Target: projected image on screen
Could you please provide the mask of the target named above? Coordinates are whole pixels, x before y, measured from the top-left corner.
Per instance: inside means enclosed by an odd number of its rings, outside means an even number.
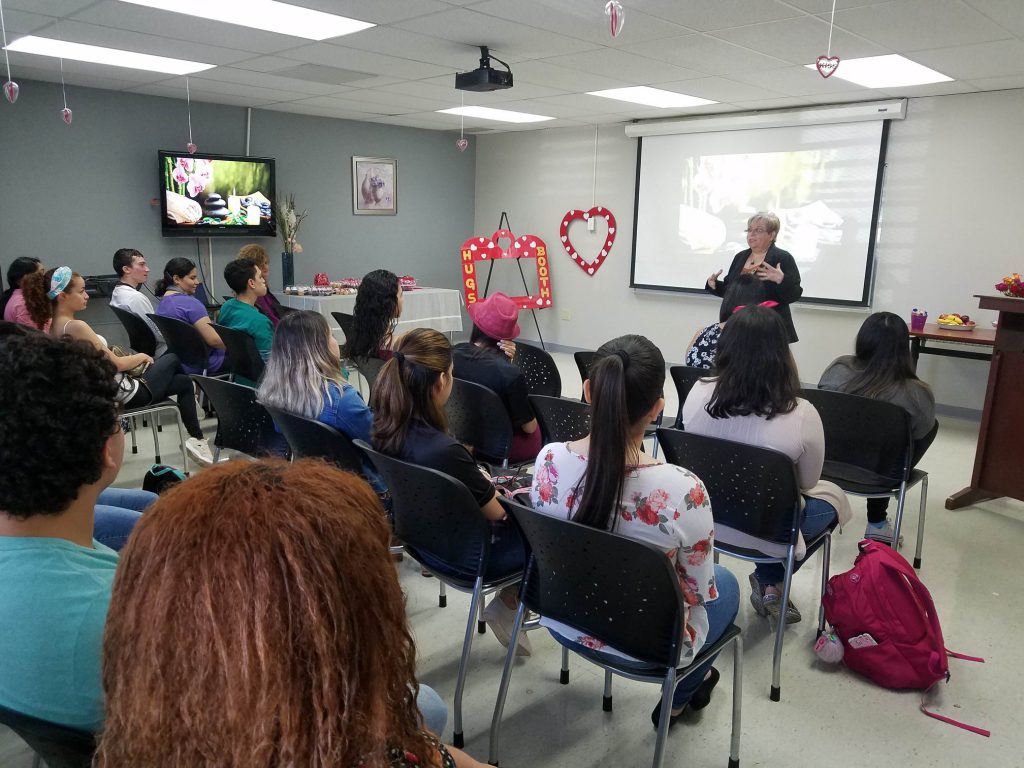
[[[782,222],[776,245],[793,255],[801,274],[805,299],[841,303],[864,303],[882,128],[882,122],[646,137],[642,141],[637,200],[633,281],[635,286],[681,290],[702,290],[708,274],[727,268],[736,253],[747,248],[744,232],[748,218],[757,211],[773,211]]]

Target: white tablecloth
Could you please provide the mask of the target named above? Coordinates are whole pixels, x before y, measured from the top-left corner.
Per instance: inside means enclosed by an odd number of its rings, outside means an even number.
[[[427,327],[448,333],[462,331],[462,294],[459,290],[431,288],[419,288],[404,292],[402,314],[394,333],[396,337],[415,328]],[[317,311],[326,318],[339,342],[344,341],[344,335],[331,313],[336,311],[353,315],[356,295],[343,296],[339,295],[325,297],[278,294],[279,301],[287,307]]]

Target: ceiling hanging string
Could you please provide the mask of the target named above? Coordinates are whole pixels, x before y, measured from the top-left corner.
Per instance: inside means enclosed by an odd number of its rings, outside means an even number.
[[[63,57],[59,57],[59,62],[63,101],[63,108],[60,112],[61,118],[66,124],[70,126],[72,122],[72,110],[69,109],[67,103],[66,88],[63,64]],[[56,23],[56,31],[58,39],[62,41],[62,37],[59,28],[59,20]]]
[[[189,79],[186,75],[186,79],[187,117],[188,123],[189,140],[186,149],[190,154],[194,154],[198,148],[193,141],[192,131],[191,114],[190,87]]]
[[[832,35],[834,24],[834,18],[836,6],[836,0],[833,0],[830,23],[827,56],[831,57],[831,49]]]
[[[18,84],[13,81],[11,75],[11,71],[7,46],[6,31],[3,13],[2,1],[0,1],[0,32],[2,36],[7,72],[7,80],[3,86],[4,93],[9,103],[14,104],[18,98],[19,88]]]
[[[592,199],[592,206],[596,206],[597,167],[598,159],[598,142],[599,126],[595,125],[594,149],[593,160],[593,176]]]

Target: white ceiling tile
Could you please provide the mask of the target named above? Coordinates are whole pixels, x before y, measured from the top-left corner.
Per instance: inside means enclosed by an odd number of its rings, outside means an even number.
[[[529,26],[482,14],[469,9],[459,8],[396,24],[397,27],[469,45],[489,45],[493,54],[511,63],[524,60],[549,56],[554,52],[575,52],[593,49],[596,45],[547,30]],[[472,61],[467,69],[472,69],[476,63]]]
[[[902,88],[893,88],[885,89],[884,94],[894,98],[935,96],[957,94],[971,92],[975,90],[967,81],[956,81],[928,84]]]
[[[773,0],[706,0],[681,2],[677,0],[631,0],[629,7],[672,21],[698,31],[708,31],[795,17],[803,14],[786,3]],[[627,9],[626,24],[629,18]]]
[[[214,69],[190,75],[190,83],[202,83],[206,81],[217,81],[225,83],[234,83],[277,90],[283,92],[294,92],[297,96],[308,95],[324,95],[354,90],[347,86],[302,80],[234,67],[216,67]]]
[[[1024,89],[1024,74],[978,79],[970,81],[970,84],[983,91],[995,90]],[[1024,90],[1019,96],[1024,99]]]
[[[1024,3],[1019,0],[965,0],[969,5],[1018,37],[1024,37]]]
[[[272,72],[278,70],[297,66],[306,63],[295,59],[290,59],[277,56],[267,55],[269,56],[258,56],[240,61],[235,63],[236,67],[256,72]]]
[[[71,62],[66,62],[64,77],[66,85],[80,86],[118,91],[141,84],[139,80],[120,79],[115,75],[119,71],[129,72],[126,70],[115,70],[109,67],[75,62],[73,67]],[[31,86],[25,81],[36,80],[59,83],[61,78],[58,60],[43,57],[32,57],[36,65],[28,65],[27,59],[21,60],[21,55],[12,53],[12,74],[22,87],[22,93]],[[146,82],[154,82],[167,76],[159,73],[138,73],[152,75],[153,80]]]
[[[912,57],[914,61],[937,70],[950,77],[971,80],[1017,74],[1024,74],[1024,42],[1016,39],[996,42],[975,44],[935,50],[914,51]]]
[[[278,103],[261,105],[260,109],[285,112],[293,114],[300,114],[309,116],[366,121],[379,115],[355,111],[316,105],[308,105],[297,102]]]
[[[565,95],[535,99],[531,102],[540,105],[542,110],[544,104],[552,104],[578,110],[580,114],[621,113],[627,112],[637,105],[632,105],[626,102],[585,94],[565,94]]]
[[[642,85],[700,77],[703,73],[695,70],[657,62],[649,58],[622,50],[604,48],[596,50],[548,58],[543,62],[557,66],[563,66],[619,80],[625,80],[634,85]]]
[[[830,13],[833,6],[833,0],[787,0],[790,4],[808,12],[816,14]],[[883,4],[892,0],[839,0],[836,3],[837,10]]]
[[[514,83],[524,82],[537,85],[547,86],[565,91],[583,93],[588,91],[627,86],[635,84],[623,76],[612,77],[569,67],[541,60],[518,63],[513,68]]]
[[[814,103],[805,99],[794,97],[786,97],[784,98],[776,98],[757,100],[749,100],[733,102],[733,106],[745,111],[751,110],[756,111],[806,106]]]
[[[479,59],[479,49],[475,46],[429,36],[406,30],[389,27],[375,27],[355,35],[339,38],[334,42],[345,47],[442,66],[453,71],[476,69]]]
[[[286,57],[300,61],[404,79],[416,79],[447,74],[452,70],[448,68],[346,47],[329,43],[316,43],[289,49]]]
[[[451,131],[456,137],[460,131],[458,123],[453,124],[449,115],[441,115],[431,112],[425,113],[412,113],[403,115],[383,116],[375,116],[369,119],[369,122],[385,124],[401,125],[438,130]]]
[[[8,18],[6,12],[12,10],[30,11],[52,17],[64,17],[94,3],[96,0],[6,0],[3,4],[6,22]]]
[[[293,101],[293,103],[312,107],[317,106],[352,112],[360,112],[379,115],[398,114],[421,111],[423,110],[410,108],[406,109],[395,109],[385,105],[347,98],[343,95],[340,96],[326,96],[305,98]]]
[[[836,12],[836,25],[899,52],[946,47],[1004,39],[1011,36],[994,22],[959,0],[901,0],[882,4]]]
[[[589,0],[517,0],[513,3],[506,0],[489,0],[472,5],[472,10],[540,29],[558,30],[565,35],[599,44],[612,46],[626,42],[641,42],[682,35],[693,30],[663,19],[649,15],[630,7],[625,14],[626,22],[619,37],[614,40],[610,36],[608,20],[603,10],[603,5]]]
[[[827,21],[816,17],[805,16],[798,18],[775,22],[770,22],[715,32],[713,36],[750,49],[782,59],[792,64],[811,64],[828,50],[829,28]],[[831,53],[845,59],[893,53],[888,49],[838,28],[832,32]]]
[[[27,34],[38,33],[44,36],[50,36],[44,31],[53,25],[54,21],[52,18],[39,14],[14,10],[5,9],[4,18],[8,39],[12,41],[21,36]]]
[[[731,75],[741,72],[766,70],[783,66],[786,62],[776,57],[756,52],[707,35],[690,35],[682,37],[659,41],[656,48],[648,46],[626,46],[625,49],[649,58],[688,68],[703,75]],[[663,81],[670,81],[678,78],[666,77]]]
[[[274,93],[253,89],[247,89],[243,92],[238,91],[229,93],[214,92],[206,89],[198,90],[192,87],[191,100],[195,103],[206,103],[236,106],[259,106],[275,101]],[[176,86],[159,83],[135,86],[126,90],[130,92],[184,100],[182,89]],[[202,127],[194,123],[198,133]]]
[[[401,113],[430,111],[448,108],[452,106],[453,100],[433,97],[423,97],[379,91],[372,89],[358,89],[345,92],[341,97],[353,101],[379,105],[383,111],[390,113]]]
[[[437,0],[287,0],[292,4],[327,12],[377,24],[387,24],[449,9],[448,3]]]
[[[733,79],[765,88],[767,90],[792,96],[817,95],[829,96],[853,90],[870,96],[874,91],[856,86],[848,82],[835,78],[823,79],[816,70],[800,66],[792,66],[779,69],[734,74]]]

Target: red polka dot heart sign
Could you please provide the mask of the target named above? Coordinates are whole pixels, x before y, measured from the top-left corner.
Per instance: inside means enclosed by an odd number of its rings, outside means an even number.
[[[465,299],[467,305],[473,304],[482,298],[476,275],[476,263],[482,261],[496,261],[504,259],[534,260],[538,286],[537,294],[510,297],[520,309],[544,309],[552,306],[552,292],[547,247],[544,241],[535,235],[524,235],[516,238],[510,230],[499,230],[489,237],[477,235],[466,240],[460,248],[460,258]],[[503,248],[499,240],[508,240],[509,245]]]
[[[563,218],[560,227],[559,235],[564,248],[575,263],[585,272],[591,276],[595,275],[609,255],[616,237],[617,229],[615,217],[610,211],[600,206],[595,206],[586,211],[573,209],[567,212]],[[577,220],[587,221],[593,218],[598,221],[602,219],[606,222],[607,231],[599,252],[591,262],[583,259],[572,242],[569,235],[569,227],[571,223]]]

